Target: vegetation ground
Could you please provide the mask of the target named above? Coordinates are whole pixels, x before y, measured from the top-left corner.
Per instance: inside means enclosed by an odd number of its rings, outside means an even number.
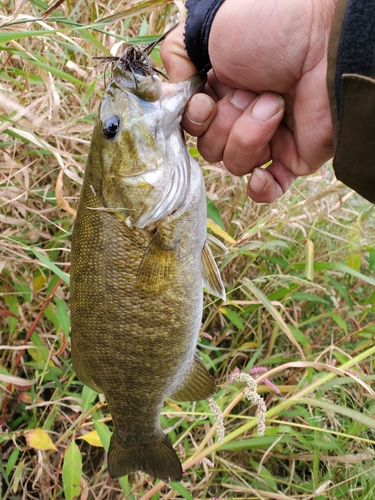
[[[70,239],[96,110],[104,88],[103,67],[95,68],[94,58],[123,50],[123,42],[147,43],[176,21],[183,3],[164,0],[122,2],[91,0],[66,1],[46,18],[41,17],[49,5],[41,0],[0,1],[0,404],[0,500],[43,499],[213,499],[347,499],[372,500],[375,496],[375,444],[374,355],[375,241],[373,206],[336,181],[329,165],[314,176],[301,180],[280,200],[268,205],[257,205],[246,198],[246,178],[233,178],[219,165],[202,165],[207,189],[209,217],[225,231],[224,240],[230,251],[220,264],[228,295],[225,304],[207,294],[199,346],[204,362],[220,384],[215,399],[224,413],[225,439],[217,442],[213,414],[206,400],[192,405],[166,402],[160,422],[180,454],[186,472],[182,482],[165,486],[140,472],[117,481],[108,477],[105,454],[111,430],[111,419],[106,404],[78,381],[71,367],[69,327],[69,285]],[[265,435],[257,435],[256,409],[242,396],[243,385],[231,383],[231,374],[239,370],[258,378],[258,389],[267,406]],[[157,49],[152,57],[160,63]],[[191,152],[198,155],[192,141]]]

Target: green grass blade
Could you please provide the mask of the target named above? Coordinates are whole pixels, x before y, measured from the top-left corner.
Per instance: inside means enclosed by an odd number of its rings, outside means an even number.
[[[173,2],[170,0],[147,0],[142,2],[137,3],[136,5],[123,10],[117,13],[103,18],[97,21],[95,24],[102,25],[108,24],[118,20],[126,17],[135,15],[140,13],[153,7],[159,7],[165,4]]]
[[[28,247],[31,252],[36,256],[43,265],[49,269],[59,277],[68,285],[70,284],[70,276],[66,273],[60,269],[51,261],[45,256],[39,252],[39,251],[32,247]]]
[[[347,416],[355,421],[359,422],[363,425],[368,427],[371,429],[375,429],[375,418],[369,417],[358,411],[339,405],[317,398],[316,399],[310,398],[303,398],[299,400],[301,404],[302,403],[307,405],[319,407],[330,412],[334,412],[343,415]]]
[[[18,40],[29,37],[35,37],[42,36],[51,35],[62,30],[56,30],[50,29],[52,30],[46,30],[24,31],[6,31],[0,32],[0,43],[7,43],[13,40]]]
[[[273,305],[263,292],[252,283],[248,278],[243,278],[242,282],[246,288],[247,288],[258,298],[274,319],[278,325],[284,332],[292,343],[297,348],[301,355],[302,359],[305,359],[305,356],[300,346],[296,340],[291,330],[284,320],[279,312]]]

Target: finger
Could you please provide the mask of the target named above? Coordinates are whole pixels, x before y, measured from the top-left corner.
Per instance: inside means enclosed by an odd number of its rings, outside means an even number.
[[[189,101],[185,112],[181,121],[181,125],[191,136],[201,136],[207,131],[216,114],[216,103],[212,98],[205,94],[196,94]]]
[[[232,127],[224,150],[223,159],[226,168],[235,175],[242,175],[250,173],[256,166],[260,166],[271,159],[271,152],[270,143],[279,126],[283,116],[285,103],[282,97],[277,94],[267,92],[257,97],[249,107],[234,123]]]
[[[233,90],[216,104],[216,113],[210,125],[205,133],[198,138],[198,148],[202,156],[211,163],[223,160],[223,155],[232,127],[236,121],[256,98],[257,94],[251,91],[245,90]]]
[[[232,87],[223,83],[218,80],[213,70],[210,70],[208,74],[207,75],[207,82],[206,86],[216,95],[218,99],[221,99],[234,90],[234,87]],[[207,92],[206,88],[204,92]]]
[[[277,162],[273,162],[270,166],[264,169],[260,168],[254,168],[247,188],[247,192],[250,198],[259,203],[270,203],[284,194],[290,187],[296,178],[296,176],[289,169]]]
[[[185,49],[184,34],[185,24],[183,23],[172,31],[161,44],[160,53],[162,60],[171,82],[178,82],[189,78],[197,74],[197,70],[189,58]]]

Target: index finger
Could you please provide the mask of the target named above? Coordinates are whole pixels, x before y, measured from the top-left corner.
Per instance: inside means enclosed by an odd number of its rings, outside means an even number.
[[[162,60],[171,82],[173,83],[185,80],[197,74],[197,70],[196,68],[189,58],[185,49],[184,37],[185,23],[182,23],[167,36],[161,45],[160,52]]]

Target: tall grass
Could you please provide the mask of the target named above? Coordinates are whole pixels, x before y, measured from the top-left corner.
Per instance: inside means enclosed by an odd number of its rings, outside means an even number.
[[[280,200],[269,205],[257,205],[246,198],[246,179],[229,176],[220,165],[202,165],[205,174],[210,218],[224,230],[229,253],[220,263],[227,292],[226,304],[207,294],[199,346],[203,361],[220,384],[215,399],[223,413],[226,436],[218,442],[215,420],[207,400],[194,404],[166,402],[160,422],[181,456],[185,473],[182,483],[166,485],[139,472],[116,481],[108,477],[105,453],[111,433],[111,419],[105,402],[76,379],[70,360],[69,279],[70,239],[95,113],[104,88],[103,68],[95,68],[93,57],[123,50],[122,42],[147,43],[177,20],[180,4],[165,1],[131,2],[67,1],[43,20],[48,4],[40,0],[26,2],[0,2],[0,225],[0,409],[0,499],[172,499],[182,498],[311,499],[373,499],[375,495],[374,342],[375,253],[373,207],[334,179],[330,166],[308,179],[302,179]],[[257,435],[256,408],[243,397],[244,384],[232,383],[232,374],[241,371],[257,377],[259,391],[267,406],[265,434]]]

